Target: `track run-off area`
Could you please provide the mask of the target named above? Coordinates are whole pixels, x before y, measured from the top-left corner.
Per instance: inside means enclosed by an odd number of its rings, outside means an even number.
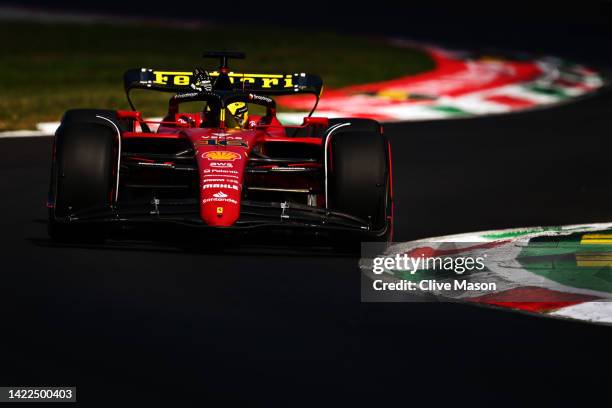
[[[0,358],[2,384],[76,384],[80,403],[154,402],[185,406],[190,401],[259,404],[282,402],[290,406],[354,402],[382,404],[391,400],[452,402],[463,400],[480,403],[540,403],[550,405],[576,402],[606,386],[608,380],[594,368],[608,366],[612,328],[451,303],[360,303],[359,257],[336,255],[332,252],[268,247],[181,251],[166,245],[57,246],[46,237],[46,200],[52,138],[1,138],[2,159],[0,167],[3,198],[0,202],[3,265],[1,302],[4,348]],[[606,87],[589,97],[547,109],[479,118],[388,124],[384,131],[392,142],[397,241],[503,228],[604,222],[612,220],[609,160],[612,92]]]

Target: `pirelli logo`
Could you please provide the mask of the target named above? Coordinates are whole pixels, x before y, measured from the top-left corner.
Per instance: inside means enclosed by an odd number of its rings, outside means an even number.
[[[285,88],[293,88],[294,84],[293,79],[296,74],[258,74],[238,73],[230,72],[228,75],[232,84],[236,83],[243,84],[247,87],[251,86],[264,89]],[[153,84],[162,85],[189,86],[193,73],[186,71],[159,71],[153,70]],[[219,77],[219,72],[215,71],[210,73],[210,77]]]

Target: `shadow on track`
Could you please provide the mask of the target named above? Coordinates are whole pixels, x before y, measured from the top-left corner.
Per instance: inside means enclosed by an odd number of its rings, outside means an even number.
[[[606,87],[595,95],[571,104],[508,115],[500,115],[470,119],[390,124],[385,129],[392,139],[395,186],[395,202],[397,210],[396,238],[400,241],[472,231],[539,225],[556,225],[612,221],[612,188],[609,153],[612,149],[610,133],[612,126],[612,88]]]

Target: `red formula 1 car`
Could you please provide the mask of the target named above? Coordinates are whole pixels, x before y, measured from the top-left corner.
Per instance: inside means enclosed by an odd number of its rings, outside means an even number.
[[[327,235],[348,234],[361,240],[389,240],[392,232],[392,186],[390,146],[378,122],[365,119],[331,119],[307,116],[301,126],[284,126],[276,118],[276,105],[270,95],[310,93],[319,98],[323,83],[318,76],[304,73],[288,74],[247,74],[231,72],[228,66],[228,58],[244,58],[244,54],[232,52],[212,52],[204,55],[221,59],[219,70],[209,73],[200,69],[179,72],[144,69],[129,70],[124,74],[125,89],[132,111],[89,109],[68,110],[64,115],[55,136],[49,199],[49,233],[55,239],[78,239],[78,231],[107,231],[106,227],[166,222],[190,225],[211,230],[297,230]],[[146,121],[130,100],[130,91],[136,88],[172,92],[167,115],[159,122]],[[181,103],[196,101],[203,107],[196,113],[181,112]]]

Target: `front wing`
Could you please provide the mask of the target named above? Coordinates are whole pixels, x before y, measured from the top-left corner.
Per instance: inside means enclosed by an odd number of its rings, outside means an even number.
[[[390,226],[388,222],[382,229],[373,230],[368,221],[345,213],[304,205],[292,203],[266,202],[243,200],[241,204],[241,216],[232,227],[212,227],[203,222],[199,214],[198,199],[170,199],[166,200],[156,199],[150,202],[132,202],[115,207],[95,208],[75,213],[55,221],[72,224],[100,223],[119,224],[160,223],[171,223],[184,225],[190,227],[224,230],[288,229],[302,229],[325,232],[344,232],[372,238],[384,236]]]

